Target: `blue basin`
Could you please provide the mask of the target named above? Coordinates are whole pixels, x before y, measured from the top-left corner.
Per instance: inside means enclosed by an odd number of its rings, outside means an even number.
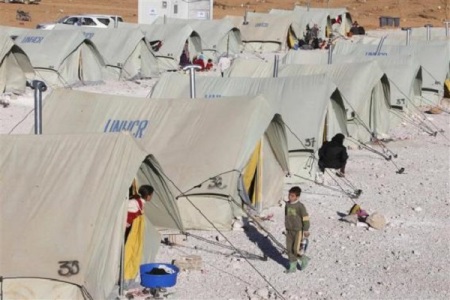
[[[179,272],[179,268],[172,264],[160,263],[150,263],[148,264],[144,264],[140,266],[141,285],[145,287],[151,288],[166,287],[173,287],[176,283],[177,276]],[[160,273],[165,273],[160,270],[168,269],[173,270],[173,273],[165,274],[157,274]],[[147,274],[149,273],[157,273],[155,274]]]

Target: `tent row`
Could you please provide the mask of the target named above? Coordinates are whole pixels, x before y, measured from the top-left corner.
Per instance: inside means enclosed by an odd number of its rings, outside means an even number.
[[[241,31],[243,46],[243,51],[254,52],[266,52],[283,51],[294,48],[299,40],[305,38],[307,31],[315,26],[319,27],[318,28],[317,38],[324,39],[330,37],[332,30],[332,20],[340,19],[340,23],[335,33],[345,36],[350,31],[351,25],[351,14],[344,8],[329,9],[313,8],[315,9],[299,6],[295,6],[294,10],[287,10],[273,9],[268,13],[246,13],[244,17],[232,16],[227,16],[223,19],[230,20]]]
[[[239,30],[226,22],[210,21],[200,25],[179,23],[175,24],[157,24],[153,25],[121,24],[121,28],[109,29],[100,29],[63,25],[59,24],[52,31],[38,30],[24,30],[7,27],[0,28],[1,33],[14,37],[15,45],[23,50],[27,55],[36,73],[36,77],[44,81],[50,86],[73,86],[81,84],[95,84],[107,80],[128,80],[157,77],[161,72],[179,69],[181,55],[185,50],[191,60],[204,51],[210,57],[217,57],[223,54],[235,54],[239,52],[241,42]],[[202,38],[193,28],[197,28],[202,34]]]
[[[299,182],[313,179],[317,167],[316,154],[323,142],[338,133],[343,133],[356,144],[387,137],[393,125],[393,110],[407,111],[408,106],[398,102],[399,97],[422,97],[424,68],[417,51],[373,59],[355,59],[359,50],[346,52],[337,45],[331,59],[325,51],[289,51],[276,73],[272,61],[236,59],[224,78],[202,76],[194,83],[200,99],[190,99],[189,75],[176,73],[164,73],[151,92],[151,99],[89,93],[65,89],[55,89],[46,97],[43,112],[44,136],[1,136],[0,168],[8,177],[0,182],[0,187],[9,197],[0,199],[2,212],[1,225],[4,231],[0,269],[3,280],[2,293],[7,298],[25,298],[106,299],[118,280],[121,247],[130,186],[148,184],[155,186],[155,197],[145,208],[145,225],[141,234],[132,241],[137,244],[135,259],[124,264],[126,280],[136,277],[138,264],[152,261],[157,253],[161,230],[230,229],[235,218],[276,205],[282,197],[285,182]],[[97,31],[88,39],[79,31],[54,30],[56,36],[74,32],[77,38],[68,42],[67,49],[81,41],[78,62],[92,58],[84,52],[99,53],[101,48],[93,43]],[[60,67],[51,69],[47,66],[42,72],[50,78],[55,70],[70,72],[71,68],[63,54],[55,53],[54,62],[60,62]],[[47,36],[23,35],[16,37],[24,44],[39,44]],[[170,68],[172,51],[163,49],[164,43],[158,49],[166,62],[165,66]],[[166,24],[151,34],[160,39],[165,35],[163,28],[173,33]],[[77,67],[78,73],[91,80],[92,71]],[[113,49],[110,55],[99,56],[103,61],[100,65],[108,65]],[[7,39],[6,53],[13,53],[14,45]],[[110,64],[110,74],[124,71],[112,69],[122,58]],[[187,47],[202,42],[194,37]],[[30,59],[37,62],[44,59],[37,55]],[[186,50],[186,40],[182,40],[182,47],[178,51]],[[129,36],[130,40],[139,41],[139,37]],[[29,200],[30,189],[34,196]],[[64,47],[61,52],[70,52]]]
[[[145,207],[145,230],[141,237],[138,259],[130,268],[125,263],[125,272],[132,280],[136,275],[139,264],[153,261],[160,241],[159,230],[214,229],[230,230],[234,218],[247,214],[243,205],[255,210],[276,205],[283,195],[284,176],[289,172],[287,142],[284,121],[263,96],[232,97],[220,102],[205,100],[191,101],[187,99],[150,99],[96,94],[56,88],[47,98],[43,110],[44,136],[0,136],[3,147],[0,156],[1,170],[9,175],[0,184],[1,190],[12,196],[0,200],[3,216],[0,221],[7,234],[3,236],[2,252],[7,254],[0,259],[0,268],[3,278],[3,295],[8,298],[22,298],[105,299],[111,293],[119,274],[120,251],[125,223],[129,187],[134,181],[136,185],[150,184],[154,186],[156,195]],[[23,186],[32,187],[33,200],[23,202],[30,190]],[[30,259],[44,257],[37,265],[29,266]],[[17,210],[23,211],[26,206],[26,212],[17,218]],[[23,167],[23,157],[27,157],[26,168]]]

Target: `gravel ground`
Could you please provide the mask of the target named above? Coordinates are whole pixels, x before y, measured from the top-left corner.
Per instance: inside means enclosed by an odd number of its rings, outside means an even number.
[[[203,263],[202,271],[184,271],[179,274],[177,285],[169,290],[174,293],[169,297],[178,299],[450,299],[450,272],[447,267],[450,263],[450,190],[449,186],[450,158],[449,114],[445,113],[439,115],[429,115],[429,119],[445,132],[435,137],[419,132],[416,127],[403,124],[391,132],[394,140],[386,145],[398,155],[393,163],[371,152],[355,149],[349,151],[350,158],[347,169],[347,177],[355,186],[364,190],[357,203],[370,214],[377,212],[386,217],[387,225],[383,230],[373,230],[340,221],[341,215],[347,213],[353,204],[352,200],[342,193],[313,184],[301,184],[303,191],[301,198],[311,215],[311,235],[308,251],[311,261],[307,268],[294,274],[283,274],[287,262],[286,256],[280,254],[277,246],[250,222],[243,231],[224,232],[225,236],[239,249],[254,254],[245,259],[226,247],[213,245],[218,239],[222,245],[230,245],[216,232],[192,232],[214,243],[207,243],[191,236],[179,246],[162,246],[157,261],[169,262],[187,255],[200,255]],[[263,221],[263,226],[269,230],[278,241],[284,243],[283,229],[284,211],[281,205],[262,212],[267,216],[273,214],[272,221]],[[331,176],[326,176],[326,184],[339,191],[339,187]],[[255,255],[268,257],[267,261],[255,259]],[[395,172],[401,167],[405,168],[403,175]],[[286,185],[285,198],[290,187]]]
[[[285,255],[280,254],[279,247],[251,222],[242,229],[223,233],[236,248],[245,251],[245,258],[229,248],[230,244],[217,232],[194,231],[190,233],[208,240],[209,242],[190,236],[178,246],[161,246],[157,259],[161,262],[169,262],[187,255],[199,255],[202,260],[202,271],[183,271],[178,274],[177,286],[168,289],[170,299],[450,299],[450,187],[450,115],[446,112],[435,115],[426,115],[429,121],[445,131],[435,137],[425,134],[409,124],[402,124],[391,131],[392,140],[386,146],[399,156],[391,161],[387,161],[379,155],[360,149],[350,149],[347,170],[347,179],[364,191],[357,201],[369,214],[377,212],[386,217],[387,225],[383,230],[372,230],[340,221],[340,217],[352,207],[353,201],[340,191],[339,187],[332,177],[326,176],[326,184],[334,190],[311,183],[301,184],[303,191],[301,198],[311,215],[311,234],[308,254],[311,258],[310,265],[304,270],[291,275],[282,273],[288,261]],[[31,133],[33,122],[33,92],[29,89],[26,95],[18,97],[1,96],[5,107],[0,107],[0,133]],[[141,96],[145,96],[154,82],[150,80],[137,83],[109,83],[103,86],[78,88],[82,90]],[[272,219],[261,223],[279,242],[284,243],[283,229],[283,205],[263,211],[263,216],[273,215]],[[403,175],[395,172],[401,167],[405,168]],[[289,186],[285,186],[285,199]]]

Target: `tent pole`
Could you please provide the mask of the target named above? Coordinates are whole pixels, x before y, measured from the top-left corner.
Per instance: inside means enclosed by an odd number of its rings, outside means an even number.
[[[402,28],[402,30],[406,31],[406,45],[409,46],[410,44],[411,31],[411,27],[405,27],[407,28]]]
[[[199,70],[202,68],[198,65],[188,65],[182,68],[185,71],[189,70],[190,74],[190,97],[191,99],[195,99],[196,98],[195,81],[195,70]]]
[[[444,20],[445,27],[445,29],[446,37],[450,36],[449,35],[449,24],[450,22],[446,20],[445,22]]]
[[[278,77],[279,61],[279,55],[275,55],[274,58],[274,62],[273,77],[276,78]]]
[[[328,64],[332,64],[332,60],[333,56],[332,58],[333,46],[335,45],[331,44],[329,45],[328,54]]]
[[[432,24],[427,24],[423,26],[427,29],[427,41],[430,41],[431,39],[431,27],[433,27]]]
[[[31,81],[27,81],[26,85],[32,89],[34,90],[34,94],[35,114],[34,112],[35,120],[35,134],[38,135],[42,134],[42,92],[46,92],[47,88],[46,84],[42,81],[37,80],[33,80]]]
[[[247,11],[248,7],[247,5],[245,9],[244,18],[243,25],[248,25],[247,16]]]
[[[119,292],[119,296],[121,296],[122,297],[124,293],[124,259],[125,243],[125,239],[123,234],[123,237],[121,245],[120,265],[120,271]]]

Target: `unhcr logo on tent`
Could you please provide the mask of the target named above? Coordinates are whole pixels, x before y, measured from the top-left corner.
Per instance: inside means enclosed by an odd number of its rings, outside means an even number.
[[[388,56],[388,53],[384,52],[367,52],[366,51],[365,56]]]
[[[261,23],[257,23],[256,22],[255,27],[269,27],[269,23],[263,22],[259,22]]]
[[[21,43],[33,43],[37,44],[41,43],[44,38],[45,37],[35,36],[27,36],[22,39]]]
[[[111,132],[115,132],[128,131],[132,133],[135,138],[142,138],[144,134],[144,132],[148,125],[149,121],[147,120],[114,120],[108,119],[104,128],[104,133]]]
[[[93,39],[91,38],[95,35],[94,34],[93,32],[83,32],[84,35],[86,39],[90,39],[88,40]]]
[[[223,96],[219,94],[205,94],[204,98],[210,99],[215,98],[220,98]]]

